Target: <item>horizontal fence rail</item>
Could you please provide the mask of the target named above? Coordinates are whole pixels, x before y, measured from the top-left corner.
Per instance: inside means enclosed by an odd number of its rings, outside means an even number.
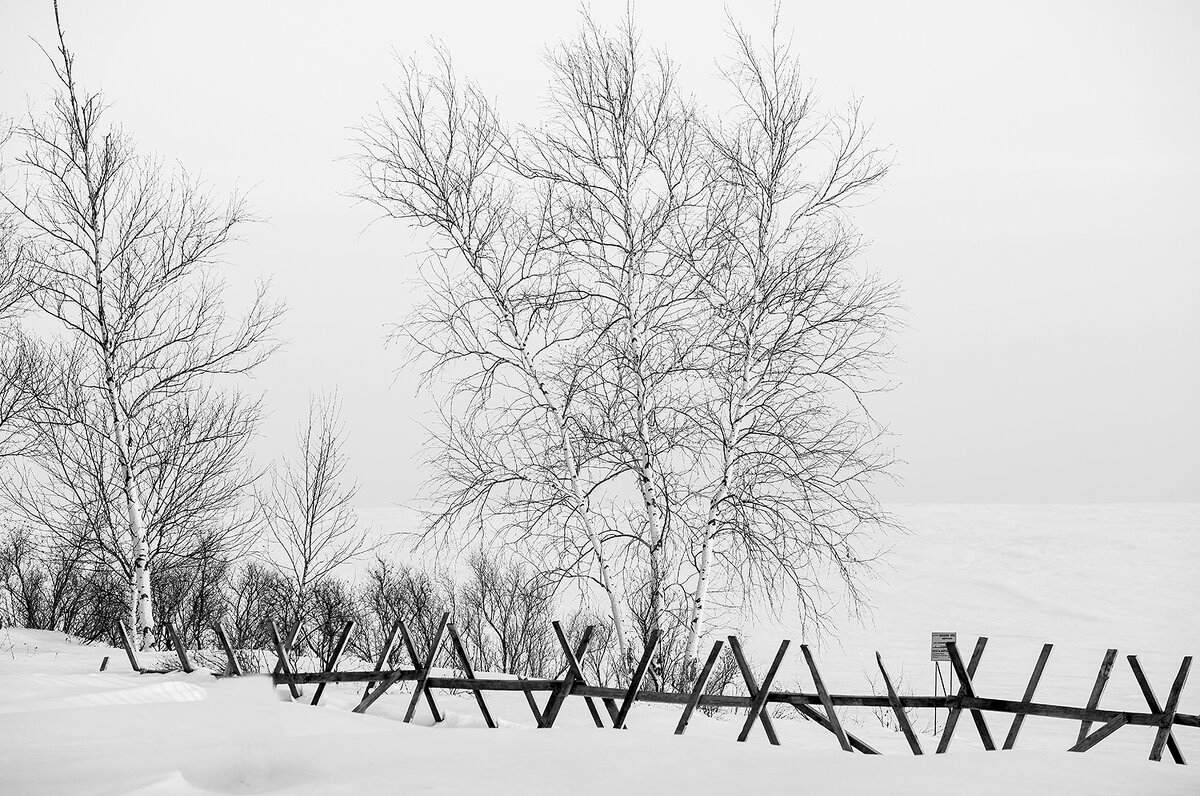
[[[815,693],[776,690],[771,687],[791,641],[783,640],[760,685],[735,635],[715,642],[689,693],[648,691],[641,688],[659,641],[658,632],[652,632],[625,688],[588,684],[581,663],[596,629],[587,626],[573,647],[558,621],[552,623],[565,662],[560,679],[528,679],[476,676],[449,612],[443,614],[427,651],[420,654],[403,620],[394,622],[373,670],[336,671],[354,628],[353,620],[344,624],[321,671],[297,672],[292,658],[302,624],[296,621],[285,635],[273,620],[268,627],[276,659],[271,674],[275,686],[287,686],[294,700],[303,697],[303,686],[317,686],[310,703],[317,705],[326,686],[332,683],[366,683],[366,688],[354,712],[363,713],[398,682],[414,683],[404,721],[410,723],[420,702],[425,700],[436,723],[446,718],[437,705],[433,690],[471,692],[488,727],[498,727],[484,697],[487,692],[523,692],[538,728],[552,728],[568,696],[584,699],[596,727],[624,728],[635,703],[684,706],[674,734],[683,735],[696,708],[745,710],[747,714],[737,741],[746,741],[757,723],[774,746],[780,744],[768,705],[787,705],[830,732],[844,750],[877,755],[878,751],[843,727],[835,708],[858,707],[890,709],[913,754],[926,753],[905,712],[913,708],[947,709],[947,720],[935,753],[946,753],[962,713],[968,713],[986,751],[998,748],[983,711],[1014,715],[1001,748],[1012,749],[1028,715],[1081,722],[1076,742],[1068,751],[1085,752],[1125,726],[1157,727],[1149,758],[1158,762],[1166,751],[1177,764],[1187,763],[1174,735],[1174,727],[1200,728],[1200,715],[1178,713],[1179,700],[1190,670],[1192,656],[1184,657],[1163,704],[1159,702],[1135,654],[1125,657],[1147,703],[1147,712],[1102,709],[1098,706],[1117,659],[1117,649],[1107,650],[1086,705],[1081,707],[1034,702],[1033,698],[1053,645],[1044,645],[1022,700],[999,699],[977,695],[972,681],[988,640],[980,636],[967,664],[954,641],[945,645],[960,686],[957,694],[940,696],[898,695],[878,652],[875,656],[887,694],[855,695],[829,693],[808,645],[800,646],[814,684]],[[734,656],[748,695],[704,694],[715,664],[724,652]],[[227,661],[225,671],[216,676],[239,676],[244,673],[224,628],[215,628]],[[460,676],[434,675],[433,663],[448,641]],[[171,623],[164,622],[165,636],[186,673],[195,670]],[[118,625],[117,632],[132,667],[140,673],[166,673],[141,667],[124,626]],[[412,666],[392,669],[384,667],[399,643]],[[540,706],[536,694],[548,695]]]

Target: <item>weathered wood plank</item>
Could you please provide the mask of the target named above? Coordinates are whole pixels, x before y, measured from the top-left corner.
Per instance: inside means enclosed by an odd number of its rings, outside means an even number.
[[[746,741],[759,717],[763,712],[771,692],[771,687],[791,642],[785,639],[781,643],[776,655],[756,693],[751,697],[751,705],[745,721],[737,739],[740,743]]]
[[[1122,714],[1106,723],[1098,730],[1077,741],[1075,745],[1068,750],[1071,752],[1084,752],[1091,748],[1128,723],[1128,715]]]
[[[374,667],[375,672],[381,671],[386,663],[397,640],[402,622],[397,618],[393,622]],[[368,682],[365,687],[364,694],[364,699],[370,693],[374,685],[374,682]]]
[[[582,657],[586,651],[588,645],[581,640],[578,649],[573,650],[559,622],[554,619],[552,626],[576,684],[586,684],[586,679],[582,669]],[[603,728],[605,725],[595,704],[594,700],[590,697],[585,697],[585,702],[596,728]],[[610,711],[610,718],[615,724],[616,714]],[[585,629],[589,644],[592,635]]]
[[[400,634],[407,653],[414,668],[418,673],[418,680],[420,671],[432,667],[433,661],[436,651],[431,656],[427,666],[422,660],[418,654],[413,640],[405,623],[401,621],[400,626]],[[436,723],[444,720],[444,715],[439,709],[433,696],[431,688],[424,688],[424,697]]]
[[[1023,703],[1031,703],[1036,689],[1053,648],[1052,644],[1046,643],[1043,647],[1030,678],[1029,682],[1022,698]],[[1002,748],[1008,750],[1013,749],[1019,733],[1024,721],[1026,713],[1017,713],[1014,717]]]
[[[227,633],[222,625],[217,625],[215,629],[227,659],[227,667],[226,674],[234,676],[242,676],[243,672]]]
[[[752,707],[754,699],[757,695],[759,690],[755,677],[746,659],[738,639],[731,635],[727,637],[729,648],[735,659],[742,674],[749,695],[746,706],[748,708]],[[758,717],[772,745],[780,745],[778,737],[769,712],[764,710],[759,712]],[[768,700],[770,695],[768,691]]]
[[[659,629],[653,629],[650,634],[641,659],[634,673],[627,691],[622,701],[617,717],[614,722],[614,729],[625,729],[625,721],[632,707],[635,702],[643,680],[659,641],[660,633]]]
[[[430,671],[434,663],[449,620],[449,611],[443,613],[436,632],[430,646],[429,651],[414,687],[414,692],[404,718],[404,723],[410,723],[415,714],[416,707],[422,697],[423,692],[427,691]],[[435,712],[434,717],[435,723],[442,721],[444,717]]]
[[[452,621],[447,626],[447,630],[450,636],[453,646],[467,679],[474,680],[475,676],[464,647]],[[484,699],[482,690],[474,687],[472,691],[486,723],[489,728],[495,729],[497,726],[488,708]]]
[[[947,752],[955,728],[962,709],[962,703],[965,693],[961,688],[951,704],[944,729],[935,753],[940,754]],[[975,673],[987,642],[987,637],[979,637],[967,668],[968,673],[973,677]]]
[[[1092,710],[1097,708],[1110,676],[1118,650],[1111,648],[1106,651],[1087,703],[1087,709]],[[1085,719],[1081,723],[1077,738],[1076,745],[1082,744],[1087,736],[1090,729],[1091,722]]]
[[[523,688],[522,691],[531,710],[534,716],[537,728],[541,728],[545,727],[543,715],[533,695],[533,690],[529,688]]]
[[[128,633],[123,623],[118,622],[117,626],[121,639],[124,648],[132,668],[139,673],[143,672],[143,668],[139,663],[136,655],[133,649]]]
[[[556,620],[551,624],[570,667],[575,677],[575,686],[587,685],[587,681],[582,668],[582,662],[587,646],[582,644],[579,650],[573,651],[559,622]],[[605,724],[592,698],[585,696],[585,702],[597,728],[603,728]],[[615,725],[619,709],[614,699],[606,698],[601,700],[609,715],[609,720]]]
[[[876,655],[877,663],[883,678],[891,706],[903,733],[914,755],[923,755],[923,750],[917,737],[908,719],[906,711],[883,663],[880,654],[877,650]]]
[[[687,703],[675,730],[676,735],[684,734],[692,714],[700,702],[702,695],[715,664],[724,646],[724,641],[716,640],[710,653],[697,678]]]
[[[302,618],[298,617],[294,621],[290,630],[282,645],[282,646],[288,656],[292,654],[299,638],[303,625]],[[278,659],[273,669],[273,674],[280,674],[283,670],[282,659]]]
[[[1127,659],[1150,710],[1151,714],[1161,714],[1163,711],[1138,660],[1136,655],[1128,655]],[[1167,739],[1167,745],[1174,761],[1178,764],[1186,764],[1186,761],[1173,733],[1169,733]]]
[[[809,669],[827,718],[840,745],[844,751],[851,751],[851,746],[838,718],[830,697],[808,645],[802,644],[801,649]]]
[[[336,671],[337,664],[347,645],[350,635],[356,624],[354,620],[347,620],[331,654],[330,659],[326,662],[325,671],[332,672]],[[320,699],[328,682],[323,682],[318,685],[311,702],[312,705],[318,705]]]
[[[542,729],[552,728],[568,694],[572,691],[576,680],[581,674],[577,659],[585,653],[595,628],[591,625],[585,627],[574,652],[556,619],[552,624],[556,632],[558,640],[568,661],[567,668],[547,702],[546,706],[542,713],[543,719]],[[604,727],[591,701],[592,714],[597,727]]]
[[[1171,733],[1172,726],[1182,691],[1187,679],[1193,656],[1185,656],[1182,662],[1163,709],[1159,726],[1151,751],[1149,760],[1160,762],[1163,750]]]
[[[786,704],[790,704],[804,717],[815,722],[828,731],[833,733],[833,726],[823,714],[810,705],[799,702],[790,702],[786,700],[778,700],[773,698],[768,701],[781,701]],[[865,754],[877,755],[881,753],[853,734],[842,728],[852,748]],[[819,698],[812,694],[813,704],[819,704]],[[777,691],[772,697],[779,696]]]
[[[272,641],[278,656],[278,664],[281,670],[281,674],[293,674],[291,667],[276,621],[272,620],[269,625]],[[301,697],[303,692],[296,683],[288,681],[288,687],[293,699],[297,699]]]
[[[947,642],[947,650],[956,673],[960,679],[960,692],[969,697],[975,696],[972,680],[972,673],[968,672],[958,652],[956,642]],[[970,712],[984,747],[988,751],[995,751],[995,746],[991,734],[981,710],[971,708]]]
[[[166,629],[181,666],[182,670],[186,673],[190,673],[194,671],[191,665],[185,649],[173,624],[170,620],[165,620],[163,623]]]
[[[384,695],[391,686],[402,679],[413,679],[419,676],[419,672],[411,672],[412,678],[404,677],[410,673],[403,670],[394,670],[386,675],[373,690],[367,691],[352,712],[362,714],[376,701]]]

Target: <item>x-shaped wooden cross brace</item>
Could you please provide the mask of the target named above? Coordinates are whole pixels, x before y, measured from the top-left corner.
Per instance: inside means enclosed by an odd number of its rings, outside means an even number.
[[[426,699],[435,722],[441,722],[444,718],[427,687],[428,679],[449,620],[449,612],[444,612],[430,645],[427,657],[424,661],[418,656],[415,647],[404,623],[399,622],[399,630],[408,654],[413,664],[416,676],[416,685],[404,719],[406,723],[410,722],[415,714],[416,707],[422,697]],[[363,713],[406,673],[404,669],[396,669],[383,679],[375,689],[365,694],[359,705],[353,709],[355,713]]]
[[[947,650],[956,673],[960,680],[959,699],[976,697],[972,681],[987,642],[987,637],[979,637],[969,664],[964,666],[955,642],[947,642]],[[985,749],[994,752],[995,746],[982,712],[977,709],[970,709],[971,714]],[[945,728],[936,753],[946,753],[961,710],[959,706],[950,709]]]
[[[1127,658],[1149,707],[1152,713],[1160,714],[1161,719],[1149,759],[1156,761],[1161,760],[1164,746],[1168,747],[1174,761],[1179,764],[1185,764],[1185,759],[1173,735],[1172,728],[1181,692],[1186,681],[1192,660],[1191,655],[1184,658],[1168,696],[1166,708],[1160,708],[1158,701],[1135,655],[1129,655]]]
[[[573,651],[559,622],[555,620],[552,625],[567,661],[567,667],[560,685],[551,695],[544,710],[540,714],[539,727],[548,728],[553,726],[562,707],[576,682],[582,685],[587,685],[581,666],[581,661],[586,652],[595,629],[591,624],[585,628],[577,646]],[[597,728],[605,726],[592,698],[587,696],[585,700]],[[613,699],[605,699],[604,703],[612,721],[616,722],[619,711]],[[536,708],[530,693],[531,707]]]

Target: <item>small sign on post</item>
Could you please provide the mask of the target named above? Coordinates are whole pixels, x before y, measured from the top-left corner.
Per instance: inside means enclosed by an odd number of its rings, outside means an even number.
[[[948,642],[957,642],[957,632],[931,632],[931,661],[935,663],[934,695],[936,696],[940,684],[942,695],[949,696],[949,690],[942,678],[940,663],[944,661],[949,663],[951,660],[947,646]],[[937,733],[937,708],[935,707],[933,712],[934,732]],[[952,689],[953,685],[954,672],[952,667],[949,672]]]
[[[951,659],[947,647],[947,642],[956,642],[956,632],[933,632],[931,635],[931,661],[937,662],[942,661],[949,662]]]

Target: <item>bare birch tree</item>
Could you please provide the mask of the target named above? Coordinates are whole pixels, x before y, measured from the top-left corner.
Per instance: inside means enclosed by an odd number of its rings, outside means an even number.
[[[734,55],[723,75],[738,101],[738,111],[711,132],[715,161],[721,175],[724,211],[719,214],[719,250],[708,293],[715,332],[708,340],[710,400],[697,417],[712,462],[710,483],[700,491],[702,518],[687,654],[695,661],[715,576],[741,594],[797,594],[805,618],[821,619],[815,595],[828,586],[828,574],[847,589],[853,605],[859,601],[857,582],[874,552],[862,548],[873,532],[889,528],[890,520],[871,496],[871,479],[887,471],[891,455],[863,403],[864,395],[881,386],[881,369],[891,351],[889,335],[895,324],[897,289],[858,267],[859,239],[847,212],[881,181],[888,168],[886,155],[870,146],[857,104],[832,117],[818,108],[788,48],[773,35],[770,48],[758,51],[744,31],[733,25]]]
[[[203,391],[139,414],[138,447],[131,452],[146,518],[146,546],[158,577],[192,570],[196,562],[218,557],[228,562],[241,558],[257,533],[257,522],[250,501],[255,474],[245,450],[259,419],[260,408],[235,393]],[[88,386],[92,352],[81,346],[55,352],[52,376],[45,380],[29,430],[35,436],[32,448],[0,489],[0,498],[13,517],[32,532],[42,555],[60,555],[59,551],[73,551],[79,572],[96,579],[116,575],[128,583],[134,572],[137,550],[130,546],[123,481],[110,441],[111,413],[104,397]]]
[[[436,72],[424,73],[411,63],[402,64],[402,80],[379,113],[364,126],[359,137],[363,199],[429,233],[433,249],[424,272],[427,299],[395,334],[409,342],[426,364],[426,379],[449,382],[441,426],[431,458],[436,463],[436,508],[429,529],[435,535],[461,531],[463,524],[516,541],[546,571],[594,578],[605,594],[622,654],[628,649],[620,590],[606,543],[606,524],[592,503],[592,491],[611,474],[597,465],[573,403],[589,378],[585,354],[594,341],[582,312],[580,293],[561,272],[562,260],[547,248],[552,199],[515,180],[510,165],[511,145],[490,105],[474,84],[459,84],[443,52]]]
[[[0,459],[17,456],[26,449],[29,438],[22,433],[22,426],[33,406],[32,397],[28,389],[34,382],[39,366],[36,347],[20,329],[16,321],[27,307],[31,289],[29,267],[14,214],[0,205]],[[0,153],[11,136],[11,126],[0,118]],[[2,180],[4,163],[0,159],[0,180]]]
[[[606,595],[623,661],[631,649],[629,619],[641,633],[684,631],[665,648],[683,661],[694,659],[715,591],[754,600],[796,593],[808,618],[822,619],[816,598],[832,576],[856,599],[858,578],[872,555],[859,542],[890,523],[871,496],[871,478],[886,471],[890,456],[863,402],[887,357],[895,290],[857,267],[859,241],[848,212],[886,173],[886,159],[870,146],[856,107],[834,118],[817,113],[785,48],[777,46],[762,57],[735,28],[735,58],[726,76],[739,106],[722,124],[709,124],[681,91],[670,59],[645,50],[629,17],[610,33],[585,14],[577,36],[549,51],[551,79],[544,122],[509,135],[478,88],[458,82],[443,52],[432,76],[406,63],[401,84],[359,136],[363,198],[430,234],[432,249],[420,276],[427,298],[400,332],[427,362],[426,384],[445,389],[431,457],[437,488],[430,532],[464,549],[483,534],[511,545],[552,575],[596,579]]]
[[[571,274],[579,293],[587,297],[587,316],[598,342],[590,355],[598,360],[588,394],[598,444],[614,473],[608,492],[618,501],[623,491],[637,491],[640,510],[628,514],[621,530],[632,546],[631,563],[648,593],[646,631],[664,629],[666,594],[682,546],[674,538],[678,476],[673,467],[690,467],[683,438],[692,392],[688,385],[700,360],[695,358],[703,263],[694,256],[697,240],[706,237],[706,205],[711,176],[700,123],[694,110],[681,98],[674,66],[665,56],[645,53],[630,17],[610,34],[585,13],[579,34],[551,53],[552,79],[548,122],[525,134],[518,169],[537,183],[554,202],[553,226],[548,230],[556,255],[576,265]]]
[[[53,108],[43,117],[31,115],[15,135],[26,147],[17,161],[24,171],[23,192],[4,191],[3,198],[22,222],[35,305],[89,351],[88,388],[104,398],[108,413],[104,434],[118,472],[132,557],[130,623],[143,645],[153,634],[152,562],[144,484],[139,481],[136,452],[143,448],[147,415],[205,388],[214,377],[245,372],[260,363],[272,349],[269,338],[280,311],[260,290],[244,319],[228,322],[221,300],[221,285],[209,276],[237,226],[247,219],[242,201],[218,202],[186,175],[170,173],[156,161],[136,155],[132,140],[118,127],[106,126],[103,97],[83,91],[77,83],[74,56],[66,45],[56,5],[58,48],[50,58],[58,83]]]
[[[311,400],[306,418],[298,429],[296,457],[277,464],[270,473],[268,487],[257,496],[267,530],[276,543],[277,567],[289,584],[292,619],[303,611],[310,597],[338,568],[371,549],[366,531],[359,528],[353,504],[358,486],[347,480],[347,458],[344,451],[345,430],[340,419],[340,408],[334,396]]]

